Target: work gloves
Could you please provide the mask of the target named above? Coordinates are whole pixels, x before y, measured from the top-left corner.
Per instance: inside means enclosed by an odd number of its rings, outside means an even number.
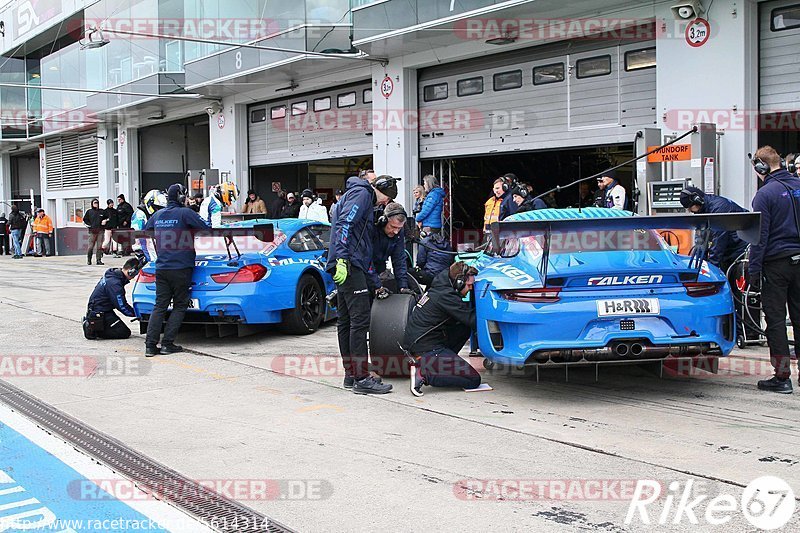
[[[375,295],[378,300],[382,300],[385,299],[389,297],[391,293],[386,287],[381,287],[377,289],[376,288]]]
[[[349,272],[349,262],[345,259],[337,259],[335,271],[333,277],[334,282],[338,285],[343,284],[346,280],[348,276]]]

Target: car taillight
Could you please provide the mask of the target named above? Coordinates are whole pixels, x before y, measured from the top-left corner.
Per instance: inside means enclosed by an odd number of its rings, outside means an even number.
[[[508,300],[529,303],[551,303],[559,301],[560,288],[536,288],[534,289],[519,289],[500,291],[501,296]]]
[[[700,282],[688,282],[683,284],[688,295],[692,297],[701,297],[714,295],[718,293],[722,287],[722,283]]]
[[[245,265],[237,271],[233,271],[211,275],[211,277],[215,282],[223,284],[234,283],[247,283],[256,282],[264,278],[267,272],[267,268],[260,264]]]
[[[144,271],[140,271],[138,275],[138,282],[143,283],[155,283],[156,279],[155,274],[152,274]]]

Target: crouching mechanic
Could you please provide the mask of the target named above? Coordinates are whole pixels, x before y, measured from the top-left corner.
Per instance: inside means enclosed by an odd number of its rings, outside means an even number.
[[[688,186],[680,194],[680,202],[683,207],[695,214],[738,213],[747,211],[736,203],[724,197],[705,193],[700,188]],[[723,272],[727,271],[728,267],[744,253],[747,247],[747,243],[739,238],[736,231],[726,231],[722,230],[713,232],[711,236],[711,246],[708,253],[708,261],[722,269]]]
[[[423,396],[422,385],[438,387],[455,387],[467,389],[477,388],[482,380],[477,371],[458,354],[477,327],[476,313],[473,302],[466,302],[462,299],[472,290],[477,270],[460,260],[435,277],[431,285],[413,309],[405,333],[404,348],[415,357],[416,364],[411,373],[411,392],[416,396]]]
[[[113,310],[118,310],[127,317],[135,317],[134,309],[127,302],[125,294],[125,285],[138,274],[145,262],[142,258],[131,258],[125,262],[122,269],[112,268],[107,270],[92,292],[87,305],[87,313],[83,320],[83,328],[85,337],[90,340],[101,339],[125,339],[130,337],[131,331]]]
[[[402,205],[396,202],[389,202],[375,224],[379,230],[375,232],[375,239],[373,244],[372,267],[369,271],[368,283],[378,299],[386,299],[392,292],[382,285],[380,275],[386,271],[386,263],[391,257],[392,269],[398,290],[402,293],[411,293],[408,287],[408,269],[406,260],[404,227],[407,219],[407,215]]]
[[[356,394],[384,394],[391,391],[392,386],[381,382],[370,375],[368,368],[367,334],[370,324],[371,299],[367,276],[372,261],[375,227],[374,210],[375,205],[385,205],[397,196],[397,179],[387,176],[381,176],[374,183],[355,177],[348,178],[346,191],[337,205],[331,231],[331,242],[326,270],[331,273],[337,288],[337,330],[339,347],[345,373],[344,388],[352,388]]]

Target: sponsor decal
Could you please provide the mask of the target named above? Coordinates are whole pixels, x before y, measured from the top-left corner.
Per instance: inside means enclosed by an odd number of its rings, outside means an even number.
[[[495,270],[516,281],[523,285],[528,285],[534,283],[536,280],[531,276],[518,268],[511,265],[506,265],[497,263],[486,267],[489,270]]]
[[[621,277],[617,276],[595,277],[588,279],[588,286],[614,286],[637,285],[661,284],[663,280],[663,276],[659,275],[632,275]]]

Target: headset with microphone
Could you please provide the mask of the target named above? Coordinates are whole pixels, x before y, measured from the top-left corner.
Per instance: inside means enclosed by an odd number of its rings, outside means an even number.
[[[385,209],[380,215],[376,221],[375,225],[380,228],[384,228],[388,223],[390,218],[396,216],[401,215],[407,219],[407,214],[405,210],[402,205],[398,204],[396,206],[389,209]]]
[[[475,274],[472,272],[474,269],[465,263],[463,263],[460,271],[456,278],[452,279],[451,282],[453,289],[460,293],[466,288],[467,282],[470,276]]]
[[[396,182],[401,181],[401,178],[397,178],[387,175],[383,175],[378,177],[372,186],[377,190],[383,192],[397,186],[396,185]]]
[[[696,191],[688,189],[684,189],[680,192],[681,196],[686,195],[689,199],[690,205],[696,205],[702,207],[705,205],[705,200],[703,196]]]
[[[749,158],[754,169],[757,174],[764,176],[768,175],[771,171],[769,165],[767,164],[761,159],[757,157],[753,157],[752,154],[748,154],[748,158]]]

